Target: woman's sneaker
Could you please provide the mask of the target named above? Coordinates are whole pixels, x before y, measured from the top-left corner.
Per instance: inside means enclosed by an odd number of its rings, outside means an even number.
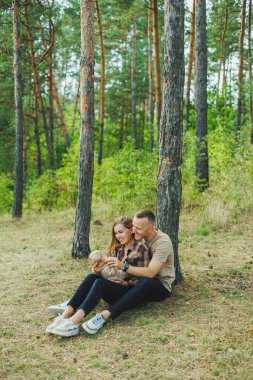
[[[63,321],[65,319],[60,315],[58,315],[50,325],[46,328],[45,333],[50,334],[51,334],[53,329]]]
[[[80,331],[79,325],[72,322],[71,319],[64,319],[64,320],[51,329],[51,334],[52,334],[64,337],[70,337],[78,335]]]
[[[106,322],[103,317],[101,313],[98,313],[92,318],[86,322],[83,323],[82,326],[86,332],[90,334],[94,334],[98,332],[99,329],[101,329],[105,322]]]
[[[70,300],[68,300],[64,302],[56,305],[52,305],[48,307],[48,311],[52,314],[57,315],[60,313],[63,313],[66,308],[69,301]]]

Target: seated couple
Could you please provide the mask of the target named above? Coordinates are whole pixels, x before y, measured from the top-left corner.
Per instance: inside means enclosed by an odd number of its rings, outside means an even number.
[[[109,248],[109,256],[105,256],[102,251],[93,251],[88,259],[92,266],[92,272],[85,277],[68,303],[63,313],[57,317],[46,329],[46,333],[52,334],[64,337],[71,337],[79,334],[81,321],[95,308],[101,299],[107,302],[110,306],[81,325],[88,334],[95,334],[110,318],[115,319],[125,311],[133,308],[145,302],[152,301],[162,301],[170,294],[175,277],[173,248],[169,236],[155,228],[155,216],[150,210],[143,210],[135,214],[134,218],[120,217],[114,221],[112,229],[112,238]]]

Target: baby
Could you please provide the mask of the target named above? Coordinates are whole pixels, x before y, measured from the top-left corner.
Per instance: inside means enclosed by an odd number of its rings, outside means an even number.
[[[106,279],[116,282],[120,280],[124,280],[129,276],[125,272],[114,267],[112,269],[107,263],[102,270],[101,272],[101,276]],[[97,264],[101,264],[105,261],[107,257],[103,251],[99,250],[94,250],[96,251],[91,252],[88,259],[89,263],[92,267],[96,265]]]

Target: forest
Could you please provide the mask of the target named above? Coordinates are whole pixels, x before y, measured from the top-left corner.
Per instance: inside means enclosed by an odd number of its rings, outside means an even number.
[[[253,151],[252,14],[252,0],[12,0],[0,0],[0,223],[1,261],[5,272],[0,275],[3,306],[1,317],[1,375],[6,379],[93,379],[103,374],[103,379],[208,379],[252,380],[252,295]],[[129,311],[114,322],[107,323],[103,332],[95,337],[80,336],[63,340],[43,334],[48,323],[47,306],[68,299],[85,273],[90,270],[86,257],[92,249],[107,249],[113,219],[119,215],[133,216],[136,211],[145,208],[152,210],[156,215],[158,227],[171,237],[175,253],[176,285],[169,299]]]
[[[101,0],[95,2],[94,85],[94,164],[93,202],[103,198],[111,203],[113,209],[127,208],[132,201],[154,208],[157,168],[159,127],[162,105],[162,97],[164,54],[164,16],[163,1],[109,1]],[[77,178],[79,146],[80,104],[80,65],[81,47],[80,6],[78,2],[70,0],[63,3],[55,1],[27,1],[20,1],[20,26],[21,86],[23,134],[22,154],[23,166],[24,209],[38,211],[71,206],[75,206],[77,197]],[[251,1],[207,1],[206,43],[207,47],[207,93],[205,147],[208,161],[205,186],[211,189],[217,184],[224,187],[225,193],[230,177],[232,182],[247,181],[244,177],[251,174],[253,131],[252,98]],[[2,1],[1,6],[1,37],[0,60],[1,70],[0,97],[0,175],[1,213],[11,212],[14,198],[15,156],[15,109],[13,63],[13,15],[9,1]],[[199,133],[196,129],[196,84],[203,79],[197,77],[195,59],[195,4],[190,1],[185,3],[184,69],[185,73],[183,115],[183,183],[188,195],[183,196],[183,202],[193,203],[199,189],[196,185],[196,143]],[[233,198],[234,190],[230,189],[230,196]]]

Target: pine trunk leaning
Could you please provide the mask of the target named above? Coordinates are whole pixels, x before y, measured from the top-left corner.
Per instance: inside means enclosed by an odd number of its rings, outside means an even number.
[[[195,38],[195,0],[193,0],[193,6],[191,19],[190,36],[190,45],[189,60],[188,64],[187,83],[186,88],[185,113],[186,124],[187,128],[189,127],[189,123],[190,105],[190,92],[191,88],[192,72],[194,62],[194,58]]]
[[[18,218],[22,218],[23,190],[23,116],[22,93],[22,86],[21,63],[21,51],[20,28],[20,0],[13,0],[12,4],[13,18],[13,58],[14,80],[15,115],[16,137],[15,171],[14,196],[14,200],[12,216]]]
[[[244,42],[245,30],[246,8],[246,0],[243,0],[242,5],[241,26],[238,45],[239,51],[239,60],[238,81],[238,98],[237,107],[236,128],[236,140],[240,139],[239,138],[241,125],[241,119],[243,111],[243,79],[244,57]]]
[[[159,35],[158,14],[158,9],[157,0],[153,0],[154,14],[154,52],[155,58],[154,63],[155,79],[156,109],[157,129],[157,133],[158,139],[159,141],[159,129],[161,113],[162,102],[161,87],[160,63],[160,56]]]
[[[206,33],[206,0],[196,0],[196,6],[195,43],[195,62],[196,66],[195,85],[195,89],[196,97],[195,101],[196,113],[196,148],[195,171],[197,182],[196,184],[200,191],[204,191],[208,187],[209,181],[208,158],[207,131],[207,56]]]
[[[158,228],[169,235],[172,241],[174,250],[175,257],[176,283],[182,278],[180,267],[178,251],[178,234],[182,187],[181,179],[182,151],[183,109],[184,75],[184,0],[165,0],[165,16],[164,57],[164,76],[163,101],[160,126],[159,155],[159,163],[157,183],[157,210],[156,208]]]
[[[104,125],[104,121],[105,99],[105,52],[103,38],[102,22],[101,21],[100,13],[99,9],[98,0],[95,0],[98,26],[99,33],[100,53],[101,64],[100,89],[100,95],[99,116],[99,131],[98,152],[98,164],[101,165],[102,163],[103,143]]]
[[[90,252],[89,238],[91,215],[92,189],[94,166],[94,0],[80,0],[81,16],[81,79],[80,88],[81,92],[80,139],[80,147],[78,165],[78,191],[75,220],[75,224],[72,251],[72,256],[76,258],[81,258],[87,256]]]
[[[152,152],[154,148],[154,134],[153,130],[154,120],[154,91],[153,74],[152,55],[153,57],[152,50],[152,41],[153,19],[153,0],[149,0],[148,9],[148,61],[148,65],[149,87],[149,130],[150,152]]]
[[[252,62],[251,43],[251,37],[252,17],[252,0],[249,0],[248,22],[248,51],[249,71],[249,105],[250,117],[251,133],[251,137],[250,139],[252,145],[253,143],[253,96],[252,69]]]
[[[135,58],[136,52],[136,18],[133,18],[133,28],[132,43],[132,47],[131,68],[131,76],[132,96],[132,109],[133,129],[134,149],[138,149],[138,142],[137,127],[136,106],[136,56]]]

